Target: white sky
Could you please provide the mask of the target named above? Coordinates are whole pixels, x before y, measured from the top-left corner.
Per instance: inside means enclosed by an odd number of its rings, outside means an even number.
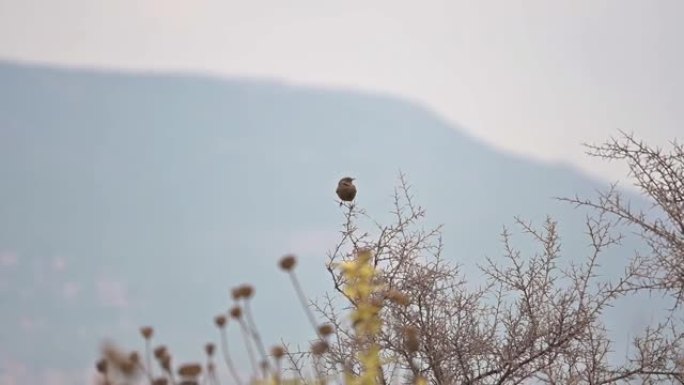
[[[592,173],[613,179],[622,177],[620,169],[585,157],[579,143],[601,141],[621,130],[632,131],[655,144],[665,144],[667,140],[684,137],[684,22],[684,1],[678,0],[540,0],[462,1],[338,0],[254,0],[241,2],[224,0],[0,0],[0,57],[41,62],[149,70],[185,70],[286,79],[292,82],[386,92],[421,102],[481,138],[502,148],[547,160],[571,162]]]

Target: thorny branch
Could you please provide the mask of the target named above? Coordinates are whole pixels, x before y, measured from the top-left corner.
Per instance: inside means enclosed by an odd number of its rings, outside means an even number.
[[[610,359],[611,344],[603,318],[604,310],[630,291],[643,276],[646,261],[640,260],[627,266],[623,275],[613,280],[602,279],[597,272],[602,254],[620,241],[607,210],[587,219],[585,224],[591,247],[583,262],[561,264],[561,239],[554,220],[548,218],[540,229],[516,217],[516,226],[539,246],[537,254],[525,255],[511,245],[511,230],[503,229],[502,238],[504,263],[488,257],[480,268],[487,280],[479,287],[471,288],[457,267],[442,258],[441,228],[426,229],[421,226],[426,211],[415,204],[406,178],[402,174],[394,196],[391,225],[381,226],[374,221],[376,237],[361,231],[357,223],[367,214],[353,205],[347,207],[342,240],[329,254],[329,266],[350,258],[356,247],[369,247],[375,250],[375,264],[387,289],[405,293],[411,298],[408,306],[385,301],[382,311],[384,325],[380,340],[384,361],[383,370],[388,382],[409,381],[417,375],[425,376],[434,385],[451,384],[626,384],[638,378],[643,383],[669,383],[684,379],[681,326],[671,317],[660,326],[646,330],[632,342],[637,352],[617,363]],[[358,368],[358,363],[348,363],[358,349],[341,312],[355,305],[340,296],[347,304],[340,307],[330,295],[317,308],[320,314],[336,326],[338,333],[327,357],[326,368],[328,373],[337,373],[340,367]],[[408,350],[404,342],[404,333],[408,326],[419,329],[421,343],[416,353]],[[330,269],[334,287],[340,294],[345,282]],[[662,231],[662,224],[655,229]]]

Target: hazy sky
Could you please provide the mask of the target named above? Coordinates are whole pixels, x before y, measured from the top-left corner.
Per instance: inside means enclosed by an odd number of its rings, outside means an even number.
[[[506,149],[546,159],[568,161],[613,179],[618,177],[617,170],[585,157],[579,144],[584,141],[601,141],[622,128],[659,144],[684,134],[684,74],[684,24],[680,23],[684,10],[683,1],[606,0],[538,1],[456,1],[258,0],[241,2],[205,0],[0,0],[0,57],[55,63],[155,70],[185,70],[286,79],[292,82],[387,92],[421,102],[455,123],[459,123],[473,134]]]

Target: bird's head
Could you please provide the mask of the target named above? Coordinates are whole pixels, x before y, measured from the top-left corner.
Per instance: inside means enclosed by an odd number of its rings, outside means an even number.
[[[348,183],[354,182],[355,178],[349,177],[343,177],[345,178],[340,179],[339,184]]]

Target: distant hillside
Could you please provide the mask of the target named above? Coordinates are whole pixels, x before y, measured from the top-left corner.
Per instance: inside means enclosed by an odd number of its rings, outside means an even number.
[[[257,309],[268,341],[282,336],[300,340],[309,333],[294,303],[286,280],[274,266],[279,255],[290,251],[301,255],[306,287],[313,296],[329,288],[322,269],[325,252],[335,239],[342,217],[333,193],[336,181],[347,174],[358,178],[358,203],[380,219],[386,218],[399,169],[406,173],[432,224],[444,223],[447,257],[475,271],[474,264],[485,255],[500,256],[499,232],[516,214],[539,222],[548,213],[560,218],[565,250],[572,256],[587,251],[581,225],[585,214],[550,198],[558,195],[588,194],[605,186],[568,167],[544,164],[502,153],[466,135],[423,108],[392,97],[350,92],[293,87],[278,83],[175,75],[126,74],[15,65],[0,62],[0,250],[5,262],[0,265],[0,359],[11,359],[44,368],[78,368],[91,364],[101,337],[108,335],[125,342],[137,343],[137,325],[153,323],[163,341],[182,354],[196,356],[205,340],[215,337],[211,317],[228,306],[229,287],[248,280],[257,284]]]

